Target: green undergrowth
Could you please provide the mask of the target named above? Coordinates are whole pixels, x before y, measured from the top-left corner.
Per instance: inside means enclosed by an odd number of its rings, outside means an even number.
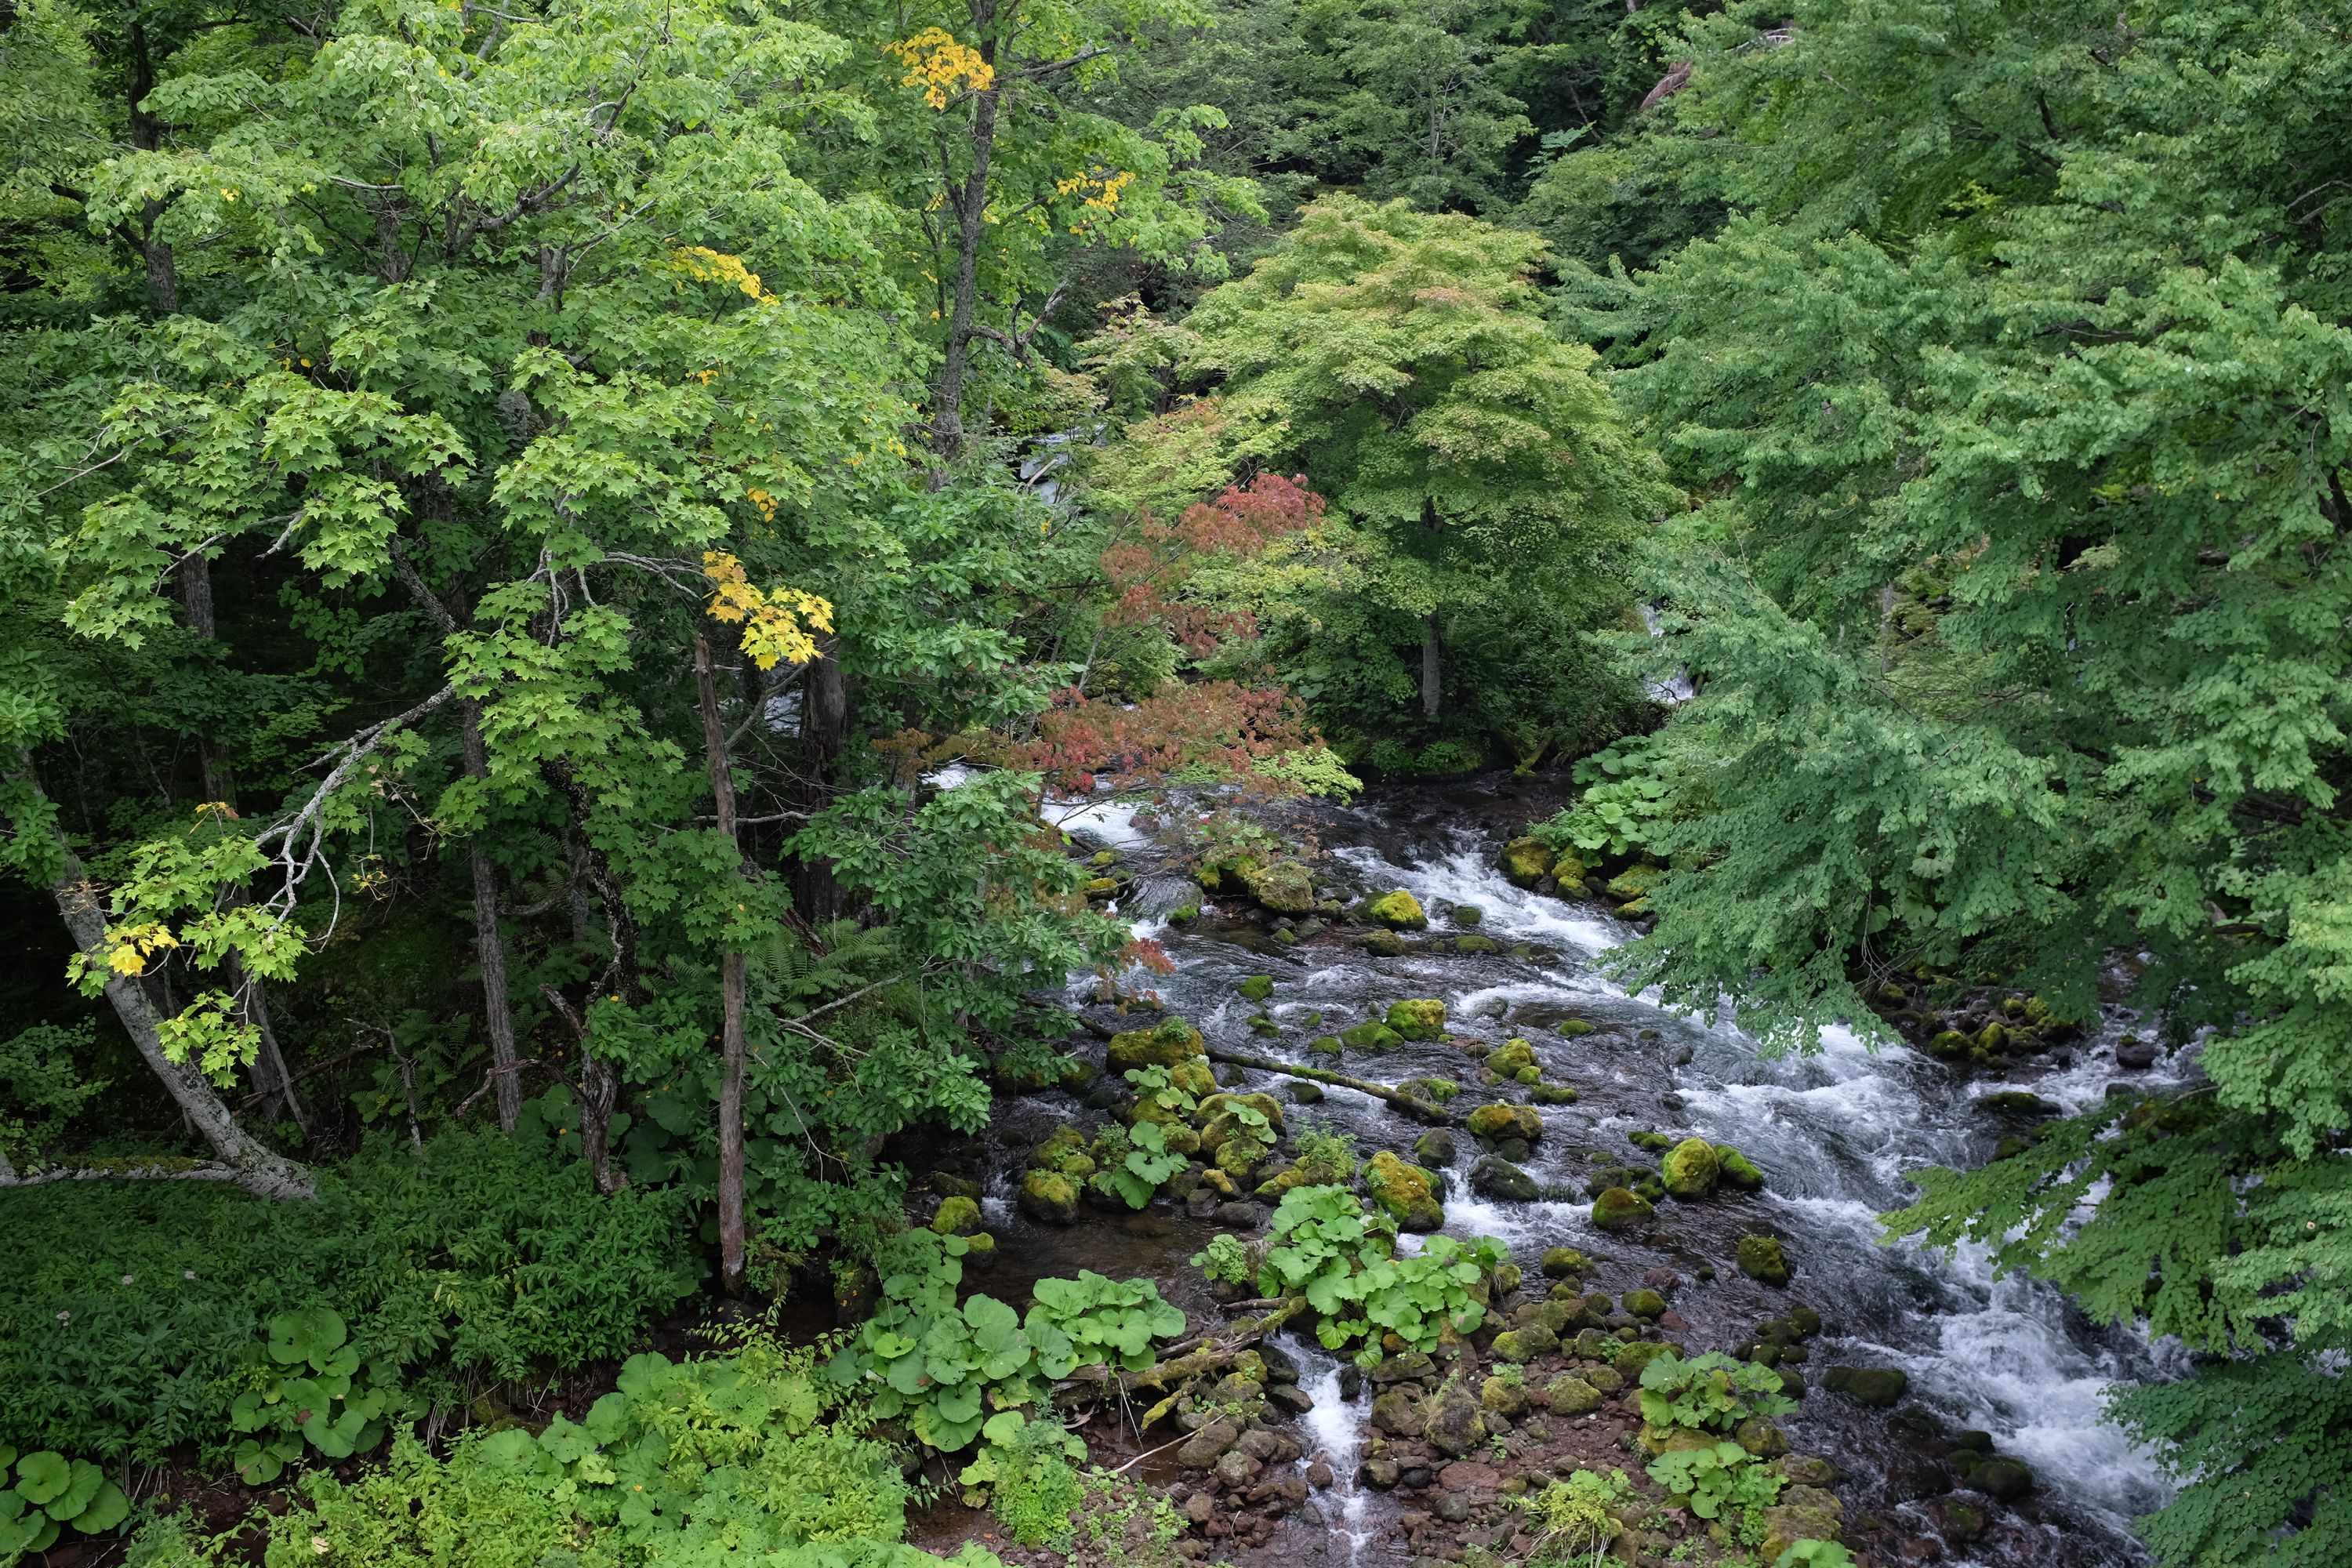
[[[316,1202],[270,1205],[210,1184],[56,1184],[0,1194],[0,1227],[14,1242],[15,1266],[0,1279],[0,1444],[104,1461],[155,1462],[174,1447],[194,1443],[207,1461],[226,1461],[242,1436],[231,1413],[240,1396],[268,1388],[271,1321],[289,1313],[331,1312],[347,1330],[339,1343],[371,1386],[399,1384],[425,1401],[457,1402],[486,1382],[526,1380],[625,1352],[655,1320],[696,1289],[698,1274],[676,1196],[641,1192],[596,1194],[582,1163],[496,1134],[446,1133],[416,1153],[402,1148],[372,1152],[321,1180]]]

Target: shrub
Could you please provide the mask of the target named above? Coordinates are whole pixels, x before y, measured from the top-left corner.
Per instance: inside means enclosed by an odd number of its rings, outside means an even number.
[[[1686,1360],[1670,1352],[1654,1357],[1641,1371],[1639,1402],[1646,1426],[1658,1432],[1678,1427],[1729,1432],[1748,1416],[1769,1416],[1793,1411],[1797,1405],[1782,1393],[1780,1376],[1768,1367],[1712,1352]]]
[[[985,1501],[1008,1533],[1022,1545],[1068,1552],[1074,1534],[1070,1515],[1086,1501],[1086,1489],[1073,1462],[1086,1459],[1086,1445],[1054,1419],[1028,1420],[1017,1412],[1004,1412],[992,1417],[982,1430],[987,1444],[961,1475],[970,1502]]]
[[[1598,1568],[1620,1527],[1610,1512],[1631,1496],[1632,1488],[1622,1469],[1606,1474],[1579,1468],[1565,1479],[1553,1481],[1523,1501],[1538,1542],[1529,1554],[1530,1562],[1584,1563]]]
[[[316,1202],[270,1205],[210,1184],[56,1184],[0,1193],[0,1226],[17,1244],[17,1266],[0,1280],[0,1444],[152,1462],[173,1445],[194,1440],[225,1458],[230,1405],[265,1360],[265,1324],[283,1312],[326,1307],[342,1318],[360,1363],[383,1363],[419,1390],[446,1394],[453,1372],[509,1379],[623,1352],[650,1321],[696,1288],[697,1270],[677,1194],[626,1191],[606,1198],[592,1190],[584,1165],[499,1134],[449,1132],[416,1152],[373,1152],[322,1181]]]

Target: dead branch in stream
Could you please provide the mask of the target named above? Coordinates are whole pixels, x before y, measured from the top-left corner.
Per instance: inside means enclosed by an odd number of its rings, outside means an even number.
[[[1391,1088],[1332,1070],[1281,1062],[1218,1046],[1204,1046],[1205,1054],[1211,1060],[1355,1090],[1390,1104],[1415,1120],[1433,1125],[1454,1125],[1458,1120],[1442,1107]],[[1107,1040],[1119,1032],[1093,1019],[1081,1017],[1078,1022],[1090,1032]]]

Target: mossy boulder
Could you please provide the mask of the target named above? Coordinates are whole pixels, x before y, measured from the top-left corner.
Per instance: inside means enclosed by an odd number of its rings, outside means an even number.
[[[1341,1031],[1338,1038],[1349,1049],[1378,1051],[1392,1049],[1402,1043],[1404,1037],[1384,1024],[1377,1021],[1368,1021]]]
[[[1626,1293],[1622,1302],[1625,1311],[1634,1317],[1647,1321],[1654,1321],[1665,1311],[1666,1304],[1662,1295],[1654,1289],[1642,1289]]]
[[[1253,1002],[1264,1002],[1270,996],[1275,985],[1271,975],[1258,974],[1244,978],[1236,988],[1237,994],[1244,999]]]
[[[1440,1229],[1444,1219],[1430,1173],[1402,1160],[1391,1151],[1379,1151],[1367,1163],[1362,1173],[1366,1188],[1378,1205],[1396,1220],[1400,1228],[1408,1232],[1424,1233]]]
[[[1309,1054],[1337,1058],[1343,1055],[1344,1044],[1340,1037],[1334,1035],[1326,1035],[1314,1037],[1308,1042],[1307,1049]]]
[[[1480,1139],[1496,1142],[1515,1139],[1532,1143],[1541,1139],[1543,1129],[1541,1113],[1530,1106],[1494,1103],[1481,1106],[1471,1111],[1466,1124],[1470,1132]]]
[[[1513,1364],[1523,1364],[1558,1348],[1558,1336],[1541,1324],[1530,1324],[1497,1334],[1490,1346],[1490,1352],[1496,1359]]]
[[[1478,1161],[1471,1169],[1468,1179],[1472,1190],[1483,1196],[1504,1202],[1532,1202],[1540,1196],[1540,1186],[1526,1171],[1506,1160],[1491,1155]]]
[[[1897,1368],[1860,1368],[1850,1366],[1832,1366],[1823,1375],[1822,1386],[1874,1408],[1891,1408],[1899,1402],[1907,1390],[1907,1373]]]
[[[1547,1248],[1541,1255],[1540,1270],[1547,1278],[1558,1279],[1582,1276],[1591,1269],[1590,1260],[1577,1249],[1564,1247]]]
[[[1680,1199],[1701,1197],[1714,1189],[1720,1176],[1720,1160],[1714,1147],[1702,1138],[1693,1137],[1673,1146],[1662,1158],[1662,1179],[1667,1193]]]
[[[1431,1446],[1449,1457],[1460,1458],[1483,1445],[1488,1431],[1478,1400],[1467,1389],[1456,1384],[1444,1388],[1428,1402],[1424,1438]]]
[[[1412,1149],[1415,1159],[1423,1166],[1440,1168],[1453,1164],[1458,1157],[1458,1149],[1454,1133],[1450,1129],[1437,1128],[1423,1133],[1414,1142]]]
[[[1453,938],[1453,947],[1457,953],[1465,956],[1490,954],[1500,951],[1500,944],[1492,938],[1478,933],[1465,933]]]
[[[1066,1226],[1076,1223],[1081,1188],[1078,1181],[1058,1171],[1033,1168],[1024,1175],[1018,1204],[1024,1213],[1042,1223]]]
[[[1612,1368],[1629,1384],[1638,1384],[1644,1370],[1652,1361],[1668,1354],[1684,1355],[1683,1347],[1672,1342],[1637,1340],[1623,1344],[1611,1359]]]
[[[1557,858],[1551,847],[1539,838],[1527,837],[1511,840],[1503,847],[1497,858],[1497,868],[1513,885],[1524,889],[1531,889],[1544,877],[1551,873]]]
[[[1032,1149],[1027,1163],[1030,1169],[1052,1171],[1080,1180],[1094,1173],[1097,1166],[1089,1152],[1086,1138],[1075,1128],[1065,1124]]]
[[[1836,1542],[1840,1536],[1843,1510],[1834,1494],[1811,1488],[1791,1487],[1789,1494],[1811,1494],[1795,1502],[1785,1501],[1763,1510],[1764,1540],[1760,1549],[1760,1561],[1773,1563],[1801,1541]],[[1826,1506],[1814,1500],[1826,1500]]]
[[[1107,1047],[1107,1061],[1113,1072],[1154,1066],[1171,1067],[1189,1058],[1202,1058],[1205,1046],[1201,1033],[1180,1016],[1170,1016],[1150,1027],[1124,1031],[1113,1036]]]
[[[2012,1457],[1987,1458],[1966,1471],[1966,1484],[1971,1489],[2003,1501],[2015,1501],[2034,1489],[2035,1478],[2028,1466]]]
[[[1720,1177],[1723,1183],[1742,1191],[1754,1191],[1763,1187],[1765,1179],[1760,1170],[1736,1148],[1727,1144],[1715,1146]]]
[[[1531,1042],[1520,1037],[1514,1037],[1486,1057],[1485,1063],[1486,1069],[1503,1077],[1512,1077],[1522,1069],[1538,1067]]]
[[[1554,1381],[1548,1389],[1550,1408],[1556,1415],[1580,1415],[1597,1411],[1604,1402],[1604,1395],[1581,1375],[1565,1375]]]
[[[1597,1026],[1587,1020],[1580,1018],[1566,1018],[1555,1025],[1555,1032],[1564,1037],[1575,1037],[1592,1033]]]
[[[1301,862],[1286,858],[1265,863],[1252,863],[1237,868],[1238,879],[1255,900],[1265,908],[1279,913],[1295,915],[1312,912],[1317,906],[1311,875]]]
[[[1285,1131],[1285,1114],[1281,1104],[1269,1093],[1258,1091],[1242,1093],[1216,1092],[1202,1100],[1193,1113],[1194,1123],[1202,1129],[1203,1148],[1213,1148],[1222,1139],[1213,1142],[1208,1130],[1221,1121],[1231,1121],[1230,1110],[1236,1106],[1245,1107],[1265,1117],[1273,1134],[1279,1135]]]
[[[1448,919],[1456,928],[1470,929],[1477,927],[1483,923],[1484,910],[1479,905],[1460,904],[1453,907],[1448,912]]]
[[[1385,1018],[1386,1026],[1405,1040],[1434,1040],[1444,1036],[1446,1024],[1446,1005],[1443,1000],[1431,998],[1399,1000],[1390,1005]]]
[[[1647,1200],[1624,1187],[1611,1187],[1601,1194],[1592,1205],[1591,1221],[1595,1226],[1604,1231],[1619,1230],[1651,1217],[1654,1212],[1654,1205]]]
[[[1460,1095],[1461,1086],[1454,1080],[1437,1077],[1427,1077],[1404,1080],[1396,1086],[1400,1092],[1410,1094],[1440,1106],[1446,1105]]]
[[[1527,1411],[1528,1401],[1524,1381],[1493,1375],[1483,1382],[1480,1392],[1481,1409],[1489,1415],[1498,1415],[1514,1419]]]
[[[1374,956],[1395,957],[1404,955],[1408,947],[1400,934],[1393,931],[1382,929],[1367,932],[1360,940],[1361,948]]]
[[[1790,1275],[1790,1268],[1781,1243],[1776,1238],[1760,1235],[1749,1235],[1738,1243],[1737,1264],[1742,1273],[1769,1285],[1786,1286]]]
[[[1311,1080],[1293,1079],[1285,1085],[1286,1096],[1292,1104],[1309,1105],[1321,1102],[1326,1097],[1326,1092],[1320,1085]]]
[[[979,1204],[971,1197],[957,1195],[944,1198],[929,1226],[935,1233],[945,1236],[968,1236],[981,1229],[982,1213]]]
[[[1579,1091],[1575,1087],[1538,1083],[1530,1086],[1530,1100],[1538,1106],[1574,1104],[1579,1100]]]
[[[1664,868],[1650,862],[1643,862],[1633,867],[1608,880],[1604,888],[1609,898],[1622,903],[1645,901],[1657,884],[1664,877]]]
[[[1429,922],[1422,905],[1409,890],[1399,889],[1375,898],[1367,905],[1365,912],[1370,921],[1394,931],[1425,929]]]

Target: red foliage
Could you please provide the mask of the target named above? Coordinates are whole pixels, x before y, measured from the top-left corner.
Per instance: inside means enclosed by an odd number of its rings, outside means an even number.
[[[1205,767],[1240,783],[1251,779],[1257,761],[1316,743],[1302,707],[1288,691],[1223,680],[1190,685],[1172,684],[1140,702],[1094,700],[1074,690],[1062,692],[1039,722],[1036,737],[1004,758],[1008,764],[1044,773],[1050,786],[1065,792],[1092,790],[1097,773],[1118,773],[1124,784],[1152,784],[1182,768]]]
[[[1176,595],[1202,557],[1251,558],[1277,538],[1311,528],[1324,514],[1326,500],[1305,486],[1304,476],[1259,475],[1246,486],[1231,486],[1213,500],[1189,507],[1173,528],[1160,523],[1147,511],[1139,518],[1135,535],[1104,551],[1098,563],[1119,597],[1105,616],[1106,625],[1160,625],[1196,657],[1213,652],[1223,640],[1254,637],[1256,624],[1248,611],[1224,611],[1185,602]]]

